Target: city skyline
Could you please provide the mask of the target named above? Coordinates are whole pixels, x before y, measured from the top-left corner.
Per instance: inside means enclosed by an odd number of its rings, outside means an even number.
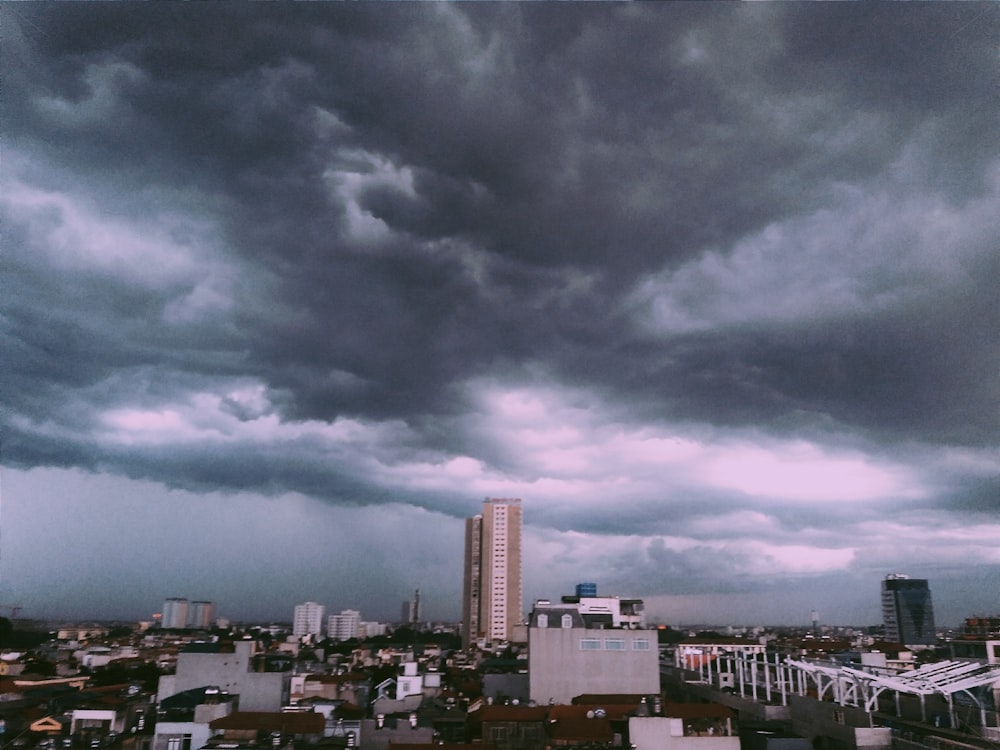
[[[460,618],[464,521],[485,497],[523,498],[524,606],[594,580],[602,592],[641,598],[660,622],[781,623],[881,623],[880,580],[894,571],[930,581],[939,626],[1000,611],[1000,253],[1000,109],[995,90],[1000,9],[979,3],[831,4],[88,4],[3,3],[4,162],[0,175],[0,332],[5,362],[0,384],[0,602],[35,618],[149,617],[171,595],[196,595],[233,620],[287,618],[293,604],[312,600],[388,622],[417,588],[426,620]]]

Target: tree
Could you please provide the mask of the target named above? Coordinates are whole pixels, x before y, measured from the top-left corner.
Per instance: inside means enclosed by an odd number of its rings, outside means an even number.
[[[50,633],[17,629],[12,620],[0,616],[0,647],[18,650],[26,650],[35,648],[50,639]]]
[[[657,630],[658,643],[663,644],[677,644],[685,638],[685,634],[670,627],[662,627]]]
[[[46,677],[54,677],[57,673],[57,668],[56,664],[43,657],[36,655],[31,655],[24,662],[24,673],[40,675]]]

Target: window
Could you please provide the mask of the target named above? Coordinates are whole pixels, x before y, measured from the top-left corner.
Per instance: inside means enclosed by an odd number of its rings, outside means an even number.
[[[507,728],[502,726],[491,727],[490,732],[490,737],[493,742],[501,742],[507,739]]]
[[[584,638],[580,640],[580,650],[601,650],[601,643],[600,639],[592,638]]]
[[[625,643],[624,639],[614,638],[605,639],[604,644],[605,650],[614,651],[621,651],[625,650]]]
[[[538,628],[548,628],[548,614],[539,614],[537,617],[536,624]]]
[[[644,651],[649,650],[650,647],[648,639],[635,639],[632,643],[632,649],[638,651]]]
[[[563,614],[561,618],[561,628],[572,628],[573,620],[572,616],[568,614]]]

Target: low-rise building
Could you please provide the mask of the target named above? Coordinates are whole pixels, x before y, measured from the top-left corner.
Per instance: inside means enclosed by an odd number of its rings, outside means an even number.
[[[497,750],[542,750],[548,741],[545,729],[547,709],[542,706],[487,705],[471,713],[469,717],[470,738],[494,745]]]
[[[205,745],[212,735],[210,724],[217,719],[227,716],[235,710],[235,698],[215,687],[207,686],[198,689],[186,691],[169,697],[160,701],[152,746],[152,750],[197,750]]]
[[[195,644],[177,654],[176,674],[160,677],[158,694],[161,699],[185,691],[212,685],[232,695],[238,695],[241,711],[277,711],[288,703],[290,676],[289,671],[279,671],[290,665],[272,660],[256,659],[257,651],[255,641],[242,640],[229,644]]]
[[[669,703],[664,705],[660,716],[633,716],[628,719],[629,742],[637,750],[740,750],[740,740],[734,726],[735,713],[723,705],[694,703],[676,704]]]
[[[277,748],[292,748],[297,743],[315,744],[322,738],[325,724],[324,718],[321,714],[313,712],[252,712],[238,711],[210,722],[211,738],[205,746],[209,748],[225,748],[231,750],[266,747]]]
[[[555,605],[542,601],[536,604],[528,623],[528,651],[529,699],[539,704],[570,703],[575,696],[585,693],[657,694],[659,690],[659,666],[656,631],[613,626],[614,618],[604,613],[594,618],[581,612],[579,604],[565,603]]]

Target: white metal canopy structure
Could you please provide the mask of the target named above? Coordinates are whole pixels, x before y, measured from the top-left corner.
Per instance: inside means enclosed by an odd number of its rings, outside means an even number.
[[[926,697],[937,693],[946,699],[953,726],[955,722],[954,694],[965,692],[981,712],[982,724],[986,724],[985,706],[971,690],[978,687],[1000,683],[1000,666],[961,661],[944,661],[925,665],[915,670],[903,672],[892,676],[876,675],[847,667],[841,668],[864,686],[866,695],[865,708],[870,711],[875,709],[880,694],[886,690],[919,696],[921,705],[921,720],[926,721]]]
[[[900,694],[917,695],[920,700],[922,722],[926,720],[926,696],[937,694],[945,697],[953,727],[956,722],[954,699],[955,694],[964,692],[980,710],[982,723],[986,726],[986,710],[981,700],[972,692],[974,688],[1000,683],[1000,666],[963,661],[943,661],[925,665],[917,669],[892,675],[878,674],[848,667],[832,667],[804,661],[788,660],[788,664],[809,675],[815,683],[818,697],[822,700],[827,691],[831,691],[834,702],[862,707],[871,712],[877,710],[879,696],[889,689],[895,693],[898,714]]]
[[[892,691],[895,699],[896,715],[900,715],[900,695],[914,695],[920,699],[921,721],[927,722],[927,696],[941,695],[947,704],[951,726],[958,725],[954,695],[964,692],[980,712],[981,726],[987,726],[987,710],[982,700],[972,690],[989,685],[1000,690],[1000,665],[988,665],[977,662],[951,660],[928,664],[916,669],[889,674],[886,670],[870,671],[843,666],[833,662],[823,663],[808,660],[782,659],[776,654],[746,653],[736,649],[727,652],[724,646],[711,657],[701,654],[697,662],[702,681],[727,685],[740,695],[768,701],[779,698],[782,705],[787,705],[789,693],[808,694],[810,682],[815,688],[815,695],[818,699],[861,708],[872,714],[878,709],[879,697],[887,691]],[[685,668],[679,655],[677,667]]]

